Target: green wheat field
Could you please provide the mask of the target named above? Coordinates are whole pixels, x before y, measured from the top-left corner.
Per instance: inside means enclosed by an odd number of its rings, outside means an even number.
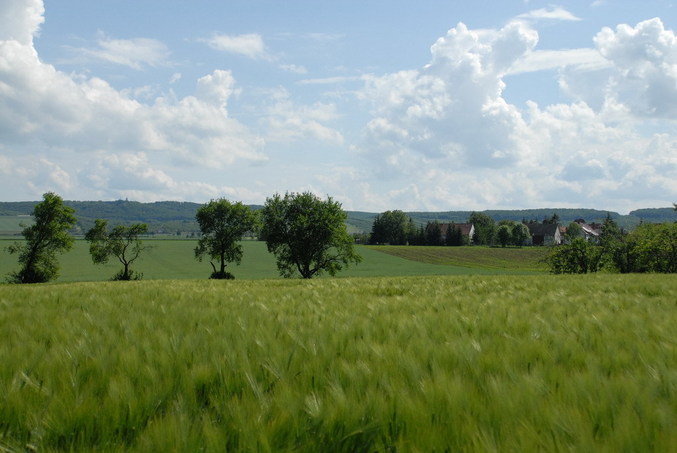
[[[273,279],[214,281],[203,279],[62,283],[42,285],[0,285],[0,452],[215,452],[232,451],[255,452],[669,452],[677,450],[677,279],[671,275],[608,275],[560,276],[542,275],[465,275],[325,278],[311,281]]]
[[[339,278],[348,277],[491,274],[523,274],[546,273],[545,265],[539,261],[546,252],[546,248],[534,248],[508,249],[481,247],[421,247],[357,246],[357,250],[365,260],[357,266],[353,266],[338,274]],[[194,259],[194,250],[197,240],[156,239],[143,241],[151,248],[143,252],[139,260],[132,265],[132,269],[143,274],[143,280],[166,279],[207,279],[213,270],[207,262],[199,262]],[[106,265],[92,264],[87,241],[77,240],[72,250],[58,256],[60,267],[58,282],[107,281],[123,267],[114,258]],[[265,241],[243,241],[243,260],[240,266],[232,264],[226,268],[238,279],[279,279],[274,256],[267,252]],[[7,253],[6,248],[17,240],[0,239],[0,282],[4,281],[8,273],[18,269],[17,258]]]

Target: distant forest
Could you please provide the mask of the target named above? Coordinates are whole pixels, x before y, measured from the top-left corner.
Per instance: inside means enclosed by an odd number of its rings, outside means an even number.
[[[167,201],[147,203],[123,200],[116,201],[65,201],[65,204],[74,208],[78,219],[78,230],[83,233],[93,226],[95,218],[107,219],[111,225],[138,223],[148,223],[151,233],[184,236],[196,235],[199,230],[195,218],[195,214],[201,203]],[[671,207],[634,210],[627,215],[605,210],[560,208],[514,210],[486,210],[481,212],[490,216],[497,222],[501,220],[526,221],[541,221],[557,213],[560,219],[560,223],[565,225],[576,219],[583,218],[589,223],[600,223],[609,215],[622,228],[631,229],[642,222],[655,223],[677,221],[677,212]],[[445,212],[406,212],[417,224],[424,225],[430,221],[465,223],[473,211],[447,211]],[[370,233],[376,213],[356,211],[346,211],[348,217],[347,224],[351,233]],[[22,216],[30,214],[38,201],[31,202],[0,202],[0,216]],[[262,206],[252,205],[252,209],[258,209]]]

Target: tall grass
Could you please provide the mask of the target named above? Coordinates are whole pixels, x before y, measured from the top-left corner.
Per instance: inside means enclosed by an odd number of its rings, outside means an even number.
[[[677,280],[669,276],[488,276],[252,281],[159,281],[0,287],[0,448],[9,451],[309,451],[673,451],[677,441]]]

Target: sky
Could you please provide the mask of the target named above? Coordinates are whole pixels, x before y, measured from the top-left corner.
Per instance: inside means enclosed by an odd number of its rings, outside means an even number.
[[[0,201],[37,200],[49,190],[68,200],[205,201],[221,197],[258,205],[276,193],[311,191],[321,197],[331,196],[347,210],[382,212],[386,210],[429,211],[582,207],[626,213],[634,209],[671,206],[677,197],[677,0],[577,0],[558,3],[534,0],[471,1],[441,0],[181,0],[0,0]]]

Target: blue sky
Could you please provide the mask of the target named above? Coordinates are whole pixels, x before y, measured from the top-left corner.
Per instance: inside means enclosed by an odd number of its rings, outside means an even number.
[[[203,202],[220,197],[259,205],[275,193],[307,191],[336,198],[347,209],[379,212],[389,209],[428,211],[560,207],[587,207],[625,212],[638,208],[668,206],[677,200],[677,11],[675,1],[588,0],[553,3],[533,0],[495,1],[247,1],[6,0],[0,4],[0,201],[36,200],[47,190],[73,200],[179,200]]]

